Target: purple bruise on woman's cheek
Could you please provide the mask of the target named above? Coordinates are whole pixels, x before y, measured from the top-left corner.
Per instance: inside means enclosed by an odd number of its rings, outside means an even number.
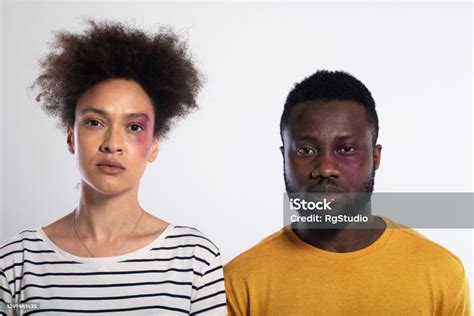
[[[148,125],[147,122],[142,122],[142,123],[145,128],[145,130],[141,132],[134,135],[132,139],[134,140],[139,151],[141,156],[145,157],[148,153],[152,140],[151,130],[150,130]]]

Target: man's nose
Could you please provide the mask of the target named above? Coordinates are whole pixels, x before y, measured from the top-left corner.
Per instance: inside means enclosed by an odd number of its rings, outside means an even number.
[[[315,167],[311,173],[311,177],[314,178],[321,177],[325,178],[334,177],[339,177],[340,173],[334,156],[329,152],[322,152],[316,160]]]

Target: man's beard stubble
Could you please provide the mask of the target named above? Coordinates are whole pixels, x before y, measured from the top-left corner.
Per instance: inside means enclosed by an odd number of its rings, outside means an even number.
[[[368,211],[370,212],[370,206],[371,195],[374,189],[375,177],[375,167],[374,167],[366,180],[358,191],[354,192],[340,192],[343,196],[343,200],[347,200],[341,204],[337,203],[338,206],[333,210],[333,215],[343,214],[351,216],[354,216],[358,214],[364,214]],[[287,179],[285,169],[283,173],[284,175],[285,185],[288,197],[299,197],[303,196],[306,201],[314,200],[316,201],[321,200],[321,197],[316,194],[325,192],[319,191],[310,191],[302,192],[291,185]],[[338,187],[337,183],[333,179],[327,178],[320,178],[316,186],[316,188],[325,184],[330,184]]]
[[[363,184],[358,192],[365,193],[372,193],[374,188],[375,178],[375,167],[373,167],[372,171],[369,175],[367,179]],[[305,192],[300,190],[299,190],[290,184],[286,175],[286,172],[285,167],[283,171],[285,186],[286,190],[288,194],[294,193]],[[337,185],[338,184],[333,182],[335,181],[329,178],[321,178],[319,183],[326,181],[337,186]],[[321,192],[313,192],[316,193],[323,193]]]

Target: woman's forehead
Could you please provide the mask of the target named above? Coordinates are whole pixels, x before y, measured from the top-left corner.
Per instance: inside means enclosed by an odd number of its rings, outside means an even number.
[[[83,112],[91,109],[99,114],[130,116],[145,116],[151,119],[153,111],[152,101],[140,84],[132,80],[120,79],[111,79],[98,83],[90,88],[82,94],[77,103],[76,112],[82,114]]]

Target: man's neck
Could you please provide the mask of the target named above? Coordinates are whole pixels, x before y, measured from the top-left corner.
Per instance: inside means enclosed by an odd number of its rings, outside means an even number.
[[[384,221],[380,217],[372,216],[370,213],[366,215],[369,219],[369,228],[357,228],[356,223],[349,225],[345,228],[333,229],[302,228],[292,227],[293,230],[300,239],[309,244],[320,249],[332,252],[342,253],[351,252],[365,248],[369,246],[377,240],[381,236],[384,231],[386,226]]]

